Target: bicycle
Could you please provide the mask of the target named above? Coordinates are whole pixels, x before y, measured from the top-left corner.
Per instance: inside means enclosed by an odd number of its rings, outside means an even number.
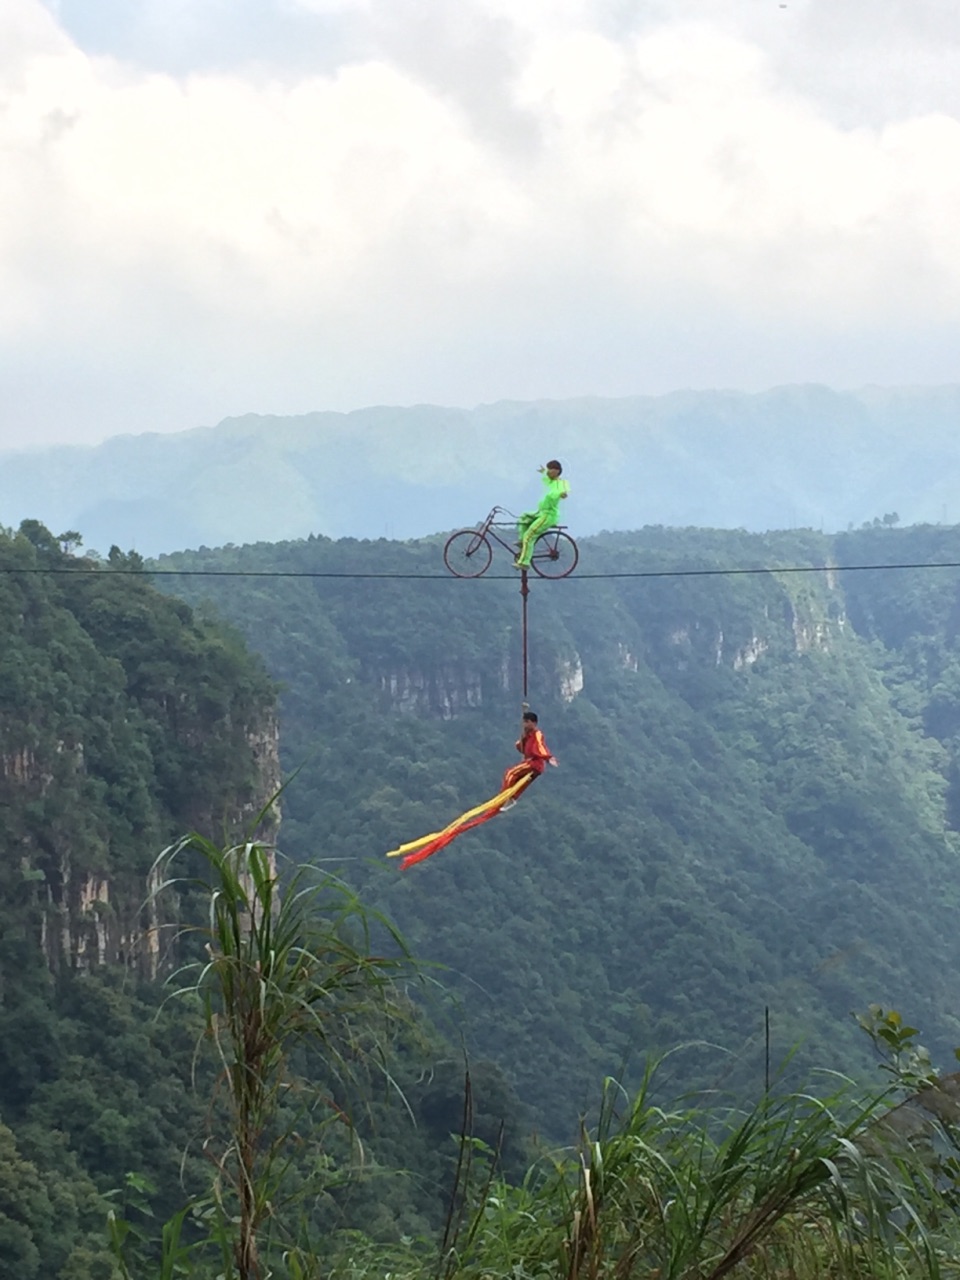
[[[462,578],[474,578],[482,576],[492,564],[494,541],[515,557],[518,550],[517,540],[507,541],[497,530],[512,529],[515,535],[517,518],[505,508],[495,507],[477,528],[460,530],[452,534],[444,546],[443,557],[446,566],[453,575]],[[530,567],[542,578],[563,578],[572,573],[578,563],[579,551],[576,542],[565,530],[565,526],[558,525],[546,530],[538,536],[534,544]],[[510,522],[496,520],[497,515],[511,516]]]

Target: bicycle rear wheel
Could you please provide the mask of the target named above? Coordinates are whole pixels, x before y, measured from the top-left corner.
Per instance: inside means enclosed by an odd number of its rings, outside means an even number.
[[[576,542],[567,534],[558,530],[548,530],[539,536],[535,542],[531,562],[532,567],[539,576],[546,578],[562,578],[572,573],[578,563],[579,553]]]
[[[443,554],[444,564],[453,575],[462,578],[473,578],[482,576],[491,565],[493,550],[485,535],[475,530],[462,530],[451,535],[444,547]]]

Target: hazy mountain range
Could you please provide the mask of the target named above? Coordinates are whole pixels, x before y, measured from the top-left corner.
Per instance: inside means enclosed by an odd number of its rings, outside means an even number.
[[[495,502],[517,512],[537,500],[536,464],[558,455],[573,489],[564,517],[579,534],[656,525],[765,529],[806,526],[833,532],[896,512],[903,523],[960,521],[960,386],[845,391],[806,384],[752,394],[733,391],[681,391],[658,397],[497,403],[468,410],[425,405],[284,417],[250,415],[179,433],[118,436],[96,446],[68,446],[0,455],[0,523],[15,527],[23,517],[39,518],[54,531],[79,529],[86,547],[106,552],[112,543],[150,555],[173,549],[307,536],[412,538],[478,521]]]

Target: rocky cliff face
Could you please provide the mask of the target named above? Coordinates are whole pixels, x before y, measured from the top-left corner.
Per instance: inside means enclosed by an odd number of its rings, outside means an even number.
[[[655,664],[681,670],[705,666],[728,666],[737,672],[752,667],[767,655],[778,656],[815,652],[830,653],[842,641],[847,625],[842,591],[833,572],[816,576],[809,582],[785,576],[779,580],[775,572],[754,581],[739,602],[732,592],[717,601],[715,608],[704,607],[704,596],[691,608],[682,606],[640,622],[641,640],[632,635],[619,640],[620,664],[635,667],[637,649],[642,647]]]
[[[274,690],[257,662],[211,624],[199,621],[188,607],[155,591],[143,575],[120,576],[104,565],[76,562],[39,525],[30,538],[0,534],[0,849],[0,930],[15,927],[33,937],[52,971],[124,963],[151,977],[161,964],[163,921],[150,881],[152,865],[164,847],[193,829],[216,840],[248,829],[279,787],[280,770]],[[280,820],[275,806],[267,814],[257,835],[271,839]]]
[[[156,895],[159,883],[153,863],[168,840],[160,834],[163,826],[172,840],[177,828],[159,821],[152,832],[144,832],[131,867],[128,848],[114,846],[108,834],[96,848],[97,870],[89,867],[89,829],[82,826],[94,816],[75,811],[78,826],[72,830],[69,819],[32,835],[25,833],[18,843],[20,879],[30,888],[39,940],[48,965],[54,973],[64,967],[83,969],[121,962],[150,978],[156,977],[163,961],[163,935],[169,923],[169,904],[161,906]],[[247,727],[242,735],[252,782],[233,797],[232,812],[225,813],[228,827],[248,831],[280,787],[279,732],[275,714],[270,710],[261,722]],[[32,798],[42,798],[49,811],[59,806],[56,771],[28,748],[0,752],[0,772],[8,784],[7,807],[29,806]],[[280,803],[272,802],[254,832],[256,838],[272,842],[280,824]],[[199,758],[217,745],[215,735],[211,741],[194,743]],[[84,753],[79,745],[72,750],[76,769],[84,774]],[[215,837],[215,822],[201,827]],[[98,779],[88,776],[84,780],[95,789]]]
[[[509,662],[500,662],[487,672],[476,666],[443,664],[434,669],[398,668],[379,672],[373,677],[386,707],[393,712],[437,717],[444,720],[451,720],[470,710],[485,707],[492,697],[512,693],[519,696],[522,686],[519,669],[512,672]],[[574,651],[567,657],[556,656],[550,676],[551,686],[548,693],[570,703],[584,688],[584,672],[580,654]]]
[[[847,626],[843,593],[836,572],[812,573],[810,579],[772,573],[750,580],[740,598],[725,585],[715,596],[693,589],[666,605],[661,596],[652,610],[638,599],[634,611],[611,611],[600,630],[585,625],[575,612],[554,614],[546,628],[530,644],[530,686],[537,698],[550,697],[569,703],[591,685],[599,663],[636,672],[643,661],[664,673],[727,666],[736,671],[748,670],[768,655],[831,653],[841,641]],[[489,662],[459,658],[455,651],[435,664],[367,663],[364,677],[378,688],[384,711],[450,720],[473,710],[488,707],[505,696],[519,696],[523,684],[519,633],[512,638],[513,650],[503,657],[502,633],[491,637]]]
[[[465,664],[445,663],[432,669],[403,667],[376,672],[373,678],[386,705],[393,711],[403,714],[433,715],[448,721],[470,709],[482,707],[493,689],[506,691],[510,686],[509,671],[504,663],[489,672]]]

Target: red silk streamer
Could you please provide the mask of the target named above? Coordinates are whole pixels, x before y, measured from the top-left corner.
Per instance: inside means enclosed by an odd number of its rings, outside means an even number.
[[[403,870],[424,860],[445,847],[455,839],[467,831],[488,821],[501,812],[504,804],[519,797],[536,778],[538,774],[532,773],[510,789],[512,795],[506,795],[502,792],[484,805],[464,815],[446,828],[427,844],[404,857],[400,865]]]

